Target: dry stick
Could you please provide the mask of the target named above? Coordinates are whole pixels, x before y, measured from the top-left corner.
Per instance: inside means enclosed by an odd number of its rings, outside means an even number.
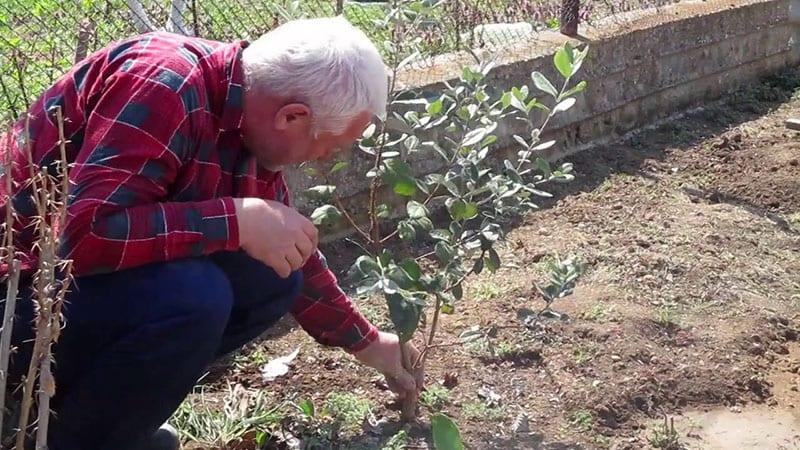
[[[12,176],[13,170],[10,158],[10,152],[6,152],[6,160],[4,164],[4,170],[6,178],[6,210],[4,244],[8,272],[8,276],[6,297],[2,328],[0,332],[0,441],[4,429],[5,399],[7,383],[8,365],[11,349],[11,338],[19,284],[21,265],[20,261],[15,258],[15,249],[13,243],[13,224],[14,220],[13,205],[11,197],[12,187]]]
[[[56,208],[58,220],[55,225],[51,222],[44,226],[46,242],[42,254],[42,264],[45,268],[46,279],[42,283],[45,289],[39,292],[40,300],[40,319],[39,323],[42,345],[42,354],[40,358],[39,395],[36,446],[36,450],[46,450],[50,413],[50,400],[55,394],[55,382],[51,370],[51,346],[58,334],[59,326],[58,314],[60,303],[66,293],[64,286],[60,289],[57,295],[53,296],[53,288],[56,282],[55,275],[58,259],[56,250],[59,242],[56,226],[62,227],[66,216],[66,200],[68,193],[68,185],[66,151],[66,140],[64,134],[64,120],[61,108],[57,106],[56,114],[59,136],[61,180],[61,192],[58,191],[56,182],[50,181],[50,194],[46,205],[47,209]],[[63,199],[60,203],[57,195]]]

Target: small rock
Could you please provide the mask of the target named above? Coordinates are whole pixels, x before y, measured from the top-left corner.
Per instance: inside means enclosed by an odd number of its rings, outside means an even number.
[[[602,384],[600,380],[594,380],[592,383],[592,387],[596,388]]]
[[[788,348],[784,345],[780,344],[776,344],[772,346],[771,350],[778,354],[783,355],[789,354],[789,352]]]
[[[741,413],[742,411],[741,407],[737,406],[734,406],[730,408],[730,411],[734,413]]]
[[[766,352],[763,346],[757,343],[754,343],[748,350],[749,353],[753,355],[762,355]]]
[[[611,355],[612,362],[613,361],[620,361],[621,359],[622,358],[618,355],[615,354]]]

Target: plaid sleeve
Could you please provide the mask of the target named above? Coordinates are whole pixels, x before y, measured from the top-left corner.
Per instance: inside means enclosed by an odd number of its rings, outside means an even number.
[[[296,301],[292,310],[292,314],[304,330],[321,344],[344,348],[348,352],[356,352],[365,348],[377,338],[379,330],[367,320],[352,301],[339,286],[335,275],[328,267],[324,255],[318,250],[307,262],[303,268],[304,282],[300,297]],[[291,206],[289,191],[281,177],[276,188],[286,205]]]
[[[221,198],[196,202],[163,202],[167,195],[167,187],[176,179],[180,166],[190,152],[191,120],[182,100],[181,89],[187,82],[167,69],[154,68],[148,71],[120,71],[112,77],[92,108],[75,162],[70,172],[71,190],[61,251],[63,256],[73,260],[74,274],[81,275],[109,272],[153,262],[207,254],[220,250],[238,249],[238,232],[233,198]]]

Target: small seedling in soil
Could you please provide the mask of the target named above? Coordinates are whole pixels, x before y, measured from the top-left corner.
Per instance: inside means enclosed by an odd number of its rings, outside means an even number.
[[[574,257],[561,258],[557,255],[553,258],[549,258],[544,264],[547,278],[547,284],[541,285],[534,281],[534,287],[544,302],[544,307],[537,312],[524,309],[520,311],[521,320],[528,326],[534,328],[541,318],[552,318],[566,320],[568,316],[552,309],[553,303],[557,300],[568,296],[573,293],[577,280],[585,272],[585,265]]]
[[[406,430],[400,430],[389,439],[383,446],[380,450],[405,450],[408,442],[408,436]]]
[[[353,431],[358,429],[366,416],[371,413],[373,406],[369,400],[361,398],[356,395],[349,393],[331,393],[327,398],[325,406],[328,414],[341,423],[343,431]]]
[[[599,322],[601,323],[606,321],[610,318],[614,311],[614,306],[607,306],[599,301],[598,303],[594,304],[591,309],[582,313],[581,316],[584,320]]]
[[[593,428],[594,420],[593,416],[591,412],[587,410],[579,410],[572,415],[571,422],[577,428],[582,431],[588,431]]]
[[[256,369],[261,367],[269,361],[270,357],[263,347],[259,347],[248,351],[244,351],[235,356],[233,360],[233,367],[238,370]]]
[[[475,419],[479,421],[497,421],[505,418],[505,411],[502,406],[492,407],[487,406],[484,402],[477,400],[473,401],[465,402],[462,407],[463,414],[469,419]]]
[[[656,322],[660,325],[666,328],[672,328],[678,326],[678,321],[677,306],[673,303],[667,302],[661,304],[656,311]]]
[[[426,388],[427,389],[420,394],[420,403],[433,412],[440,412],[450,401],[450,390],[438,383]]]
[[[674,426],[674,418],[669,418],[665,415],[663,424],[657,425],[652,434],[648,442],[655,448],[663,450],[682,450],[686,448],[680,441],[680,437]]]
[[[598,349],[594,347],[579,347],[573,350],[573,355],[575,359],[576,364],[583,365],[594,359],[598,352]]]
[[[503,291],[501,287],[494,283],[484,281],[480,282],[477,282],[470,286],[470,290],[474,299],[480,301],[484,301],[493,299],[501,295]]]

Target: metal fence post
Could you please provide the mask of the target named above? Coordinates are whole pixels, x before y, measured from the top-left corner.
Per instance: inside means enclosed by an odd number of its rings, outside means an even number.
[[[569,36],[577,36],[578,32],[579,14],[580,0],[562,0],[562,4],[560,22],[560,30],[562,34]]]

